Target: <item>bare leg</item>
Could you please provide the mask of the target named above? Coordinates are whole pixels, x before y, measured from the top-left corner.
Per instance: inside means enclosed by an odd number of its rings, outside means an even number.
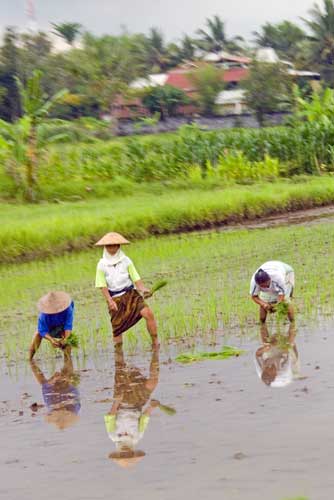
[[[122,334],[119,335],[115,337],[113,337],[113,340],[115,345],[122,344],[123,340],[122,338]]]
[[[269,340],[270,338],[268,329],[265,323],[262,323],[260,332],[261,338],[263,344],[269,342]]]
[[[267,312],[264,308],[260,306],[260,321],[263,325],[265,323],[267,316]]]
[[[288,318],[290,322],[294,322],[294,308],[292,304],[290,303],[288,307]]]
[[[146,307],[141,310],[141,315],[146,321],[146,323],[147,329],[151,337],[153,346],[157,346],[159,345],[157,332],[157,326],[156,321],[154,315],[152,311],[149,307]]]
[[[32,340],[29,350],[29,360],[32,360],[35,354],[39,348],[42,340],[42,337],[40,336],[38,332],[36,332],[33,337]]]
[[[71,347],[72,346],[68,345],[63,348],[64,361],[64,365],[72,367],[70,369],[72,373],[73,371],[73,365],[71,355]]]

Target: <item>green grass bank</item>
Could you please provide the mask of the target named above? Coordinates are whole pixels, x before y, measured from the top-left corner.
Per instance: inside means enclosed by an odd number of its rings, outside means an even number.
[[[255,219],[261,217],[294,210],[328,205],[334,203],[334,178],[330,176],[303,178],[297,183],[286,181],[257,184],[250,186],[233,186],[223,189],[204,190],[199,189],[175,191],[161,188],[152,193],[146,193],[139,191],[131,196],[115,197],[108,199],[53,204],[27,205],[0,204],[1,231],[0,236],[0,259],[2,263],[36,259],[90,247],[103,233],[114,230],[120,232],[131,239],[140,239],[157,234],[165,234],[213,227],[218,225]]]

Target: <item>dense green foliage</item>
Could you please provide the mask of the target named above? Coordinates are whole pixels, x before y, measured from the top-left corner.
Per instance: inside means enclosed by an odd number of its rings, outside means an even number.
[[[69,96],[66,102],[58,104],[54,110],[54,117],[65,118],[74,118],[84,116],[99,117],[101,113],[108,112],[120,94],[125,98],[129,92],[129,84],[139,78],[146,78],[149,74],[165,72],[185,62],[199,61],[209,53],[222,51],[252,57],[254,50],[239,36],[231,38],[227,35],[225,20],[215,15],[205,21],[205,29],[198,29],[194,37],[185,34],[181,40],[171,43],[166,42],[164,35],[159,29],[153,27],[146,33],[131,33],[124,31],[118,36],[108,34],[96,36],[88,32],[76,22],[51,23],[52,31],[66,42],[68,50],[64,51],[55,50],[55,43],[47,32],[21,33],[14,28],[6,28],[0,52],[0,118],[13,121],[21,114],[15,77],[25,82],[31,75],[34,70],[41,70],[44,74],[43,89],[49,97],[64,88],[69,88]],[[322,6],[316,6],[305,21],[309,29],[311,36],[306,35],[304,31],[292,22],[285,20],[277,24],[266,23],[256,32],[256,46],[270,46],[276,49],[283,60],[293,60],[298,68],[321,70],[324,77],[331,84],[333,80],[333,0],[323,0]]]
[[[262,62],[254,60],[250,67],[250,72],[248,77],[243,83],[246,93],[246,102],[249,109],[253,110],[260,125],[264,125],[264,118],[266,113],[281,111],[285,111],[290,109],[292,90],[292,80],[286,72],[286,67],[280,63],[275,64]]]
[[[55,144],[47,149],[43,149],[43,161],[39,164],[37,195],[38,200],[70,200],[130,194],[136,189],[150,189],[151,183],[162,183],[166,186],[189,188],[199,187],[204,188],[222,187],[234,183],[246,184],[303,174],[317,174],[334,172],[334,125],[331,119],[313,119],[312,103],[306,108],[301,108],[300,115],[312,117],[296,126],[256,129],[240,129],[213,131],[202,131],[196,126],[185,126],[176,134],[129,138],[102,142],[95,137],[110,137],[110,128],[106,125],[84,120],[74,124],[59,122],[43,125],[38,132],[41,143],[62,141],[59,145]],[[13,160],[14,142],[8,145],[0,136],[0,198],[7,199],[19,198],[21,192],[10,167]],[[10,125],[1,129],[2,138],[8,141],[10,129]],[[75,137],[85,139],[86,143],[66,144]],[[16,138],[20,137],[15,131],[19,125],[15,125],[13,131]]]

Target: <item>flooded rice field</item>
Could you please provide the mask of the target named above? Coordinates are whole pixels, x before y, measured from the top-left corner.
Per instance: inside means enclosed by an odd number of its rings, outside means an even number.
[[[158,321],[161,349],[151,352],[142,321],[125,336],[124,349],[112,349],[110,322],[104,303],[94,288],[95,268],[100,255],[94,250],[39,262],[0,267],[2,290],[0,297],[0,439],[0,498],[14,500],[36,499],[101,500],[113,496],[119,500],[138,499],[178,500],[191,495],[192,499],[253,500],[331,500],[334,486],[331,467],[334,454],[334,435],[332,429],[334,413],[334,320],[333,213],[316,212],[300,225],[249,230],[219,231],[148,239],[134,244],[129,251],[148,286],[161,277],[169,282],[150,302]],[[297,311],[296,330],[278,323],[274,315],[268,319],[268,333],[257,325],[259,311],[249,298],[249,280],[255,269],[268,259],[281,259],[293,266],[296,274],[295,304]],[[76,304],[75,330],[80,340],[80,347],[67,358],[43,346],[33,364],[27,361],[28,346],[36,325],[36,300],[49,289],[64,289],[70,293]],[[181,364],[176,359],[179,354],[220,351],[226,345],[245,352],[228,359]]]
[[[29,498],[54,500],[58,498],[100,500],[112,496],[121,500],[132,498],[175,500],[185,497],[232,500],[279,500],[297,497],[320,500],[330,500],[333,491],[332,460],[334,452],[333,420],[334,414],[334,383],[333,379],[334,323],[327,321],[311,327],[303,326],[298,328],[292,360],[279,354],[279,372],[269,386],[259,377],[259,355],[262,343],[260,329],[257,338],[229,338],[228,342],[245,350],[243,355],[222,361],[205,361],[184,366],[175,361],[176,351],[164,350],[129,355],[121,350],[106,352],[97,359],[87,359],[84,366],[75,359],[44,361],[38,358],[32,366],[28,363],[3,369],[1,381],[0,423],[1,441],[0,461],[1,473],[0,498],[18,500]],[[127,444],[128,452],[117,452],[121,440]],[[217,339],[216,350],[225,342],[221,334]]]

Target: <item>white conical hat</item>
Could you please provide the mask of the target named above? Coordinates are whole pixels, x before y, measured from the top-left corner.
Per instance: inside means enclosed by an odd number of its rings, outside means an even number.
[[[117,245],[129,244],[130,242],[126,239],[120,234],[115,232],[111,232],[106,234],[94,245],[96,246]]]

